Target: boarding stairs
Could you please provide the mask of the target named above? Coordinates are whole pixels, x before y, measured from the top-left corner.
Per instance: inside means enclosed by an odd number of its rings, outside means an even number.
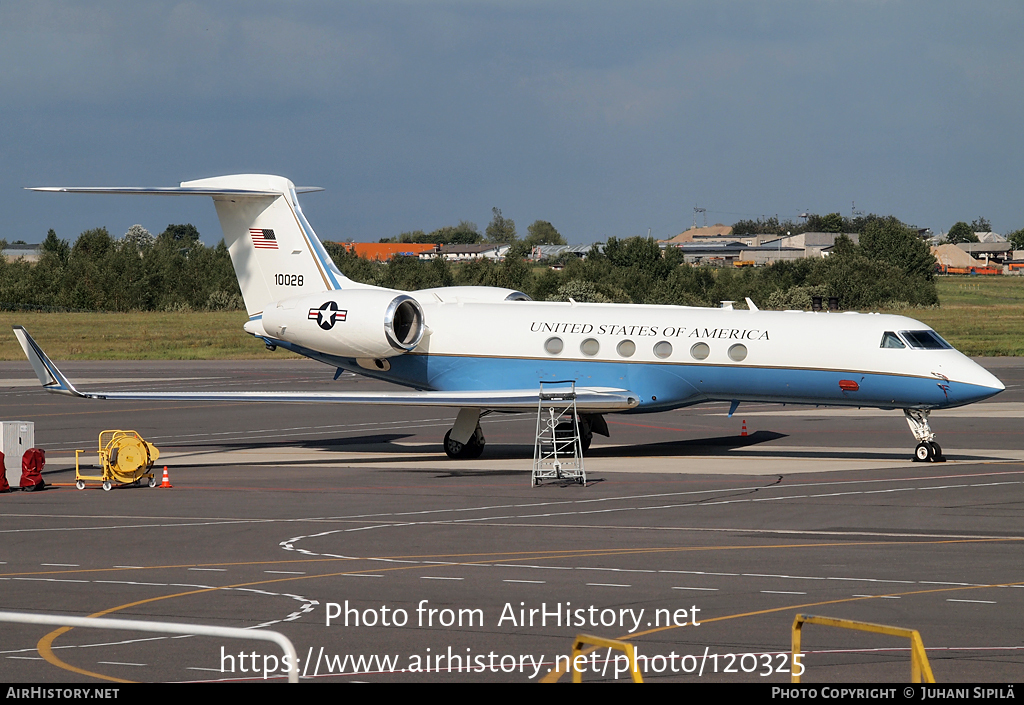
[[[531,484],[536,487],[546,481],[573,482],[586,485],[586,478],[576,402],[575,380],[540,382],[533,468]]]

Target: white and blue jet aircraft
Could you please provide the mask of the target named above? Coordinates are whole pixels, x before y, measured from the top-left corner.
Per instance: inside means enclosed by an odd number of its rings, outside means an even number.
[[[582,446],[589,446],[593,433],[609,435],[603,414],[657,412],[713,401],[731,402],[730,415],[742,401],[902,409],[917,443],[915,459],[941,461],[944,457],[927,420],[932,410],[961,406],[988,398],[1005,389],[1000,381],[917,320],[895,315],[759,310],[748,299],[749,310],[673,306],[536,302],[521,292],[495,287],[448,287],[406,292],[351,282],[335,266],[303,214],[296,194],[320,189],[298,189],[286,178],[268,175],[233,175],[185,182],[168,188],[36,188],[52,192],[212,196],[249,316],[243,328],[272,350],[281,347],[336,368],[392,382],[407,389],[393,392],[89,392],[76,390],[21,326],[14,330],[45,390],[90,399],[333,403],[440,406],[459,409],[454,425],[444,436],[444,449],[451,458],[478,458],[486,444],[478,419],[486,412],[537,410],[539,382],[575,380]]]

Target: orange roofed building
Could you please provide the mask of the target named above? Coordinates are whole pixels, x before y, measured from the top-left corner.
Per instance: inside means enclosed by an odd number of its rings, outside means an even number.
[[[438,245],[427,243],[367,243],[345,242],[339,244],[360,257],[370,260],[377,260],[383,262],[387,262],[396,255],[421,257],[434,255],[438,250]]]

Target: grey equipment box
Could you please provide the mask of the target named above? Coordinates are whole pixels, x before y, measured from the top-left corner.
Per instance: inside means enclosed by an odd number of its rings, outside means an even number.
[[[28,421],[0,421],[0,450],[4,455],[4,462],[7,481],[12,488],[16,488],[20,485],[22,469],[22,459],[25,452],[29,449],[35,447],[34,434],[34,422]]]

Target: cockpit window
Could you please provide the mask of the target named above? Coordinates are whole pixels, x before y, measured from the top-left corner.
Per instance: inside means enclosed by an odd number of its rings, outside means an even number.
[[[883,348],[906,348],[904,344],[894,332],[886,331],[883,335],[880,347]]]
[[[949,349],[953,347],[944,340],[936,333],[930,330],[919,330],[917,331],[900,331],[900,335],[906,340],[911,347],[917,349]]]

